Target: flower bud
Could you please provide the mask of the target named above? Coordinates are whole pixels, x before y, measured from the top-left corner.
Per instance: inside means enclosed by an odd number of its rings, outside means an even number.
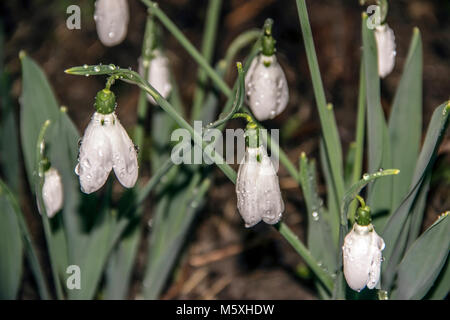
[[[60,173],[54,168],[50,168],[45,172],[44,177],[44,182],[42,191],[42,195],[46,211],[48,217],[51,218],[62,208],[63,204],[63,188]]]
[[[95,10],[94,19],[96,23],[97,31],[100,41],[106,46],[114,46],[122,42],[126,36],[129,18],[129,10],[127,0],[97,0],[95,3]]]
[[[396,50],[395,37],[392,29],[385,23],[376,27],[374,32],[377,45],[378,59],[378,68],[379,76],[382,78],[386,77],[393,70],[395,63]]]
[[[255,225],[262,220],[269,224],[276,224],[280,219],[284,210],[284,203],[281,195],[278,178],[272,162],[263,146],[251,147],[247,148],[244,158],[239,167],[236,184],[237,206],[247,228]]]
[[[246,100],[255,117],[260,121],[271,119],[278,115],[286,108],[289,98],[289,94],[287,81],[283,71],[276,58],[275,54],[268,56],[260,53],[252,62],[245,78]]]
[[[167,98],[171,92],[172,86],[170,80],[170,76],[169,63],[168,58],[159,50],[157,49],[152,52],[153,57],[149,61],[141,58],[139,64],[139,72],[143,78],[147,80],[161,95],[163,98]],[[157,106],[157,104],[153,97],[149,94],[146,95],[150,103]],[[146,75],[144,73],[144,67],[146,62],[148,65],[148,71]]]
[[[137,179],[138,173],[137,152],[134,145],[114,112],[107,114],[95,112],[88,126],[85,131],[80,147],[78,162],[75,171],[79,177],[82,191],[89,194],[101,188],[105,183],[111,170],[113,169],[120,183],[125,187],[129,188],[133,187]]]
[[[377,234],[371,224],[364,226],[355,223],[352,230],[348,233],[344,240],[343,251],[343,255],[344,273],[348,286],[359,293],[366,285],[369,289],[373,289],[379,281],[382,258],[382,251],[385,246],[383,239]]]

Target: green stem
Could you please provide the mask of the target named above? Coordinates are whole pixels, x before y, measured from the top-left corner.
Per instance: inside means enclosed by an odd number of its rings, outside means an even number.
[[[219,18],[220,11],[222,4],[222,0],[210,0],[209,2],[203,36],[202,47],[201,53],[208,64],[211,64],[214,48]],[[197,86],[194,95],[191,119],[194,120],[199,119],[205,95],[205,90],[207,75],[203,68],[199,68],[197,76]]]
[[[335,144],[340,142],[333,137],[333,133],[331,129],[333,125],[328,114],[325,94],[322,81],[315,49],[311,28],[309,21],[305,0],[296,0],[299,18],[305,46],[308,63],[311,75],[314,92],[318,109],[325,145],[330,163],[333,181],[336,191],[337,199],[341,200],[344,194],[344,184],[342,168],[342,159],[339,159],[339,146]]]
[[[359,90],[358,99],[358,109],[356,131],[356,142],[355,157],[352,175],[351,184],[356,183],[359,179],[362,173],[364,140],[365,120],[365,81],[364,66],[361,61],[360,72]],[[357,206],[357,202],[353,201],[349,209],[349,219],[352,225],[354,222],[354,217],[356,212]]]
[[[261,35],[261,31],[258,29],[252,29],[254,30],[249,30],[239,35],[230,45],[227,50],[226,54],[224,58],[221,62],[224,63],[223,70],[228,70],[233,62],[236,55],[241,49],[258,40]],[[258,46],[259,48],[259,43]]]
[[[36,166],[38,174],[36,178],[36,193],[38,204],[40,210],[44,231],[45,236],[47,244],[49,250],[50,262],[54,284],[55,285],[57,298],[60,300],[64,298],[60,280],[58,275],[56,257],[53,243],[52,234],[50,223],[47,214],[44,201],[43,199],[42,190],[44,182],[44,176],[45,174],[43,168],[42,163],[44,148],[44,137],[47,129],[50,124],[50,120],[47,120],[43,125],[38,136],[36,148]]]
[[[157,3],[147,0],[141,0],[148,8],[152,14],[154,14],[160,21],[173,35],[187,51],[194,59],[205,71],[207,74],[215,83],[223,93],[227,96],[231,95],[231,91],[223,79],[219,76],[205,59],[193,45],[189,41],[183,34],[179,29],[167,16],[159,7]]]
[[[331,292],[333,291],[333,284],[334,280],[328,273],[328,272],[321,268],[316,260],[308,249],[304,245],[302,242],[293,232],[287,225],[282,222],[274,226],[280,233],[291,245],[296,251],[301,256],[325,287]]]
[[[147,17],[144,36],[141,56],[142,62],[142,68],[144,76],[148,75],[150,66],[151,55],[153,44],[155,40],[155,23],[152,15],[148,15]],[[147,116],[148,108],[148,103],[146,94],[144,90],[141,90],[139,96],[137,112],[137,125],[135,129],[134,136],[134,143],[143,151],[144,138],[145,122]],[[138,153],[138,160],[140,164],[142,160],[143,152]]]

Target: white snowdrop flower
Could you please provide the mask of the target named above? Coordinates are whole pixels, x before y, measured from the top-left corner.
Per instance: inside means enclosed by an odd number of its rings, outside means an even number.
[[[46,211],[48,217],[51,218],[62,208],[63,204],[63,188],[60,173],[54,168],[50,168],[45,172],[44,177],[44,182],[42,191],[42,195]]]
[[[94,113],[88,126],[85,131],[79,151],[78,164],[75,171],[79,177],[82,191],[89,194],[97,190],[103,186],[106,181],[111,170],[113,169],[120,183],[125,187],[130,188],[135,185],[138,175],[138,170],[137,153],[136,148],[118,119],[111,106],[115,104],[115,99],[111,91],[104,89],[97,94],[96,103],[97,112]]]
[[[287,81],[284,73],[276,58],[275,54],[268,56],[260,53],[252,62],[245,78],[246,99],[255,117],[260,121],[272,119],[281,113],[286,108],[289,98],[289,93]]]
[[[343,251],[344,274],[349,287],[358,292],[367,286],[369,289],[373,289],[379,281],[382,258],[382,251],[385,246],[383,239],[377,234],[371,224],[363,226],[355,223],[352,230],[348,233],[344,240]]]
[[[145,78],[164,98],[168,97],[171,91],[172,87],[170,80],[169,59],[159,50],[157,49],[152,52],[153,57],[149,60],[145,60],[141,58],[139,62],[139,72],[143,78]],[[149,94],[146,95],[150,103],[157,106],[157,104],[153,97]],[[145,76],[144,71],[144,63],[148,63],[148,72]]]
[[[95,10],[94,19],[96,23],[97,32],[100,40],[105,46],[113,46],[122,42],[126,36],[129,19],[129,10],[127,0],[97,0],[95,3]]]
[[[385,23],[375,28],[375,37],[377,45],[378,59],[378,68],[379,76],[382,78],[386,77],[393,70],[395,63],[396,49],[395,38],[393,30]]]
[[[239,168],[236,182],[237,206],[247,228],[255,225],[262,220],[269,224],[274,224],[279,221],[284,210],[284,203],[281,194],[277,174],[271,161],[264,147],[261,146],[257,147],[248,147]]]

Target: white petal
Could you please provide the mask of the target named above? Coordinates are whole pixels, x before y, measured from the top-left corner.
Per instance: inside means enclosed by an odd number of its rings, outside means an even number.
[[[85,131],[85,133],[81,143],[77,166],[75,171],[79,176],[82,191],[89,194],[101,188],[105,183],[112,168],[112,148],[110,140],[110,133],[115,117],[113,114],[104,115],[96,112],[92,117],[91,121]]]
[[[257,184],[254,182],[258,175],[260,165],[257,161],[258,148],[248,148],[242,162],[239,167],[236,184],[237,204],[238,209],[244,221],[246,227],[251,227],[259,223],[262,219],[258,204],[258,195]]]
[[[245,156],[239,168],[236,186],[236,190],[238,201],[237,207],[241,215],[245,222],[245,227],[252,227],[262,220],[269,224],[274,224],[278,222],[284,209],[284,203],[282,199],[277,176],[273,165],[264,148],[261,146],[258,148],[247,148]]]
[[[351,232],[344,238],[343,253],[344,273],[348,286],[354,290],[359,292],[367,285],[369,289],[374,288],[378,282],[380,273],[381,261],[381,252],[384,248],[384,242],[375,232],[372,225],[362,226],[355,224]]]
[[[134,186],[138,176],[138,170],[137,153],[134,145],[132,141],[118,119],[113,112],[115,120],[111,127],[110,140],[111,138],[113,168],[117,178],[124,187],[130,188]]]
[[[259,175],[256,183],[259,187],[259,199],[260,209],[262,213],[262,218],[265,223],[272,224],[278,223],[284,210],[284,203],[281,194],[278,177],[271,160],[264,149],[261,153],[261,165]]]
[[[170,76],[169,63],[168,58],[159,50],[155,50],[152,52],[154,56],[150,61],[150,63],[147,76],[143,75],[143,71],[142,58],[140,64],[140,73],[164,98],[168,97],[170,93],[172,88],[170,80]],[[157,105],[156,101],[155,101],[151,95],[147,94],[148,99],[153,105]]]
[[[127,0],[97,0],[95,4],[95,12],[94,17],[96,24],[97,32],[101,42],[106,46],[113,46],[119,44],[126,36],[129,18],[129,12]]]
[[[378,60],[378,71],[381,78],[386,77],[393,69],[395,64],[396,48],[395,41],[395,37],[393,31],[387,24],[380,25],[382,26],[377,26],[375,30],[375,36],[377,44]]]
[[[284,73],[277,60],[275,55],[268,57],[260,54],[253,60],[245,79],[246,99],[255,117],[261,121],[274,118],[278,115],[286,108],[289,98],[288,84]]]
[[[62,208],[63,202],[63,190],[61,178],[59,173],[55,168],[51,168],[45,172],[44,182],[42,192],[43,199],[47,214],[50,219]]]

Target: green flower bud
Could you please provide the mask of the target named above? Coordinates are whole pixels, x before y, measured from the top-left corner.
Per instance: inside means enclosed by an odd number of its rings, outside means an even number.
[[[105,114],[109,114],[113,112],[115,110],[116,104],[115,96],[113,92],[108,89],[105,88],[97,93],[95,100],[95,104],[94,105],[98,113]]]

